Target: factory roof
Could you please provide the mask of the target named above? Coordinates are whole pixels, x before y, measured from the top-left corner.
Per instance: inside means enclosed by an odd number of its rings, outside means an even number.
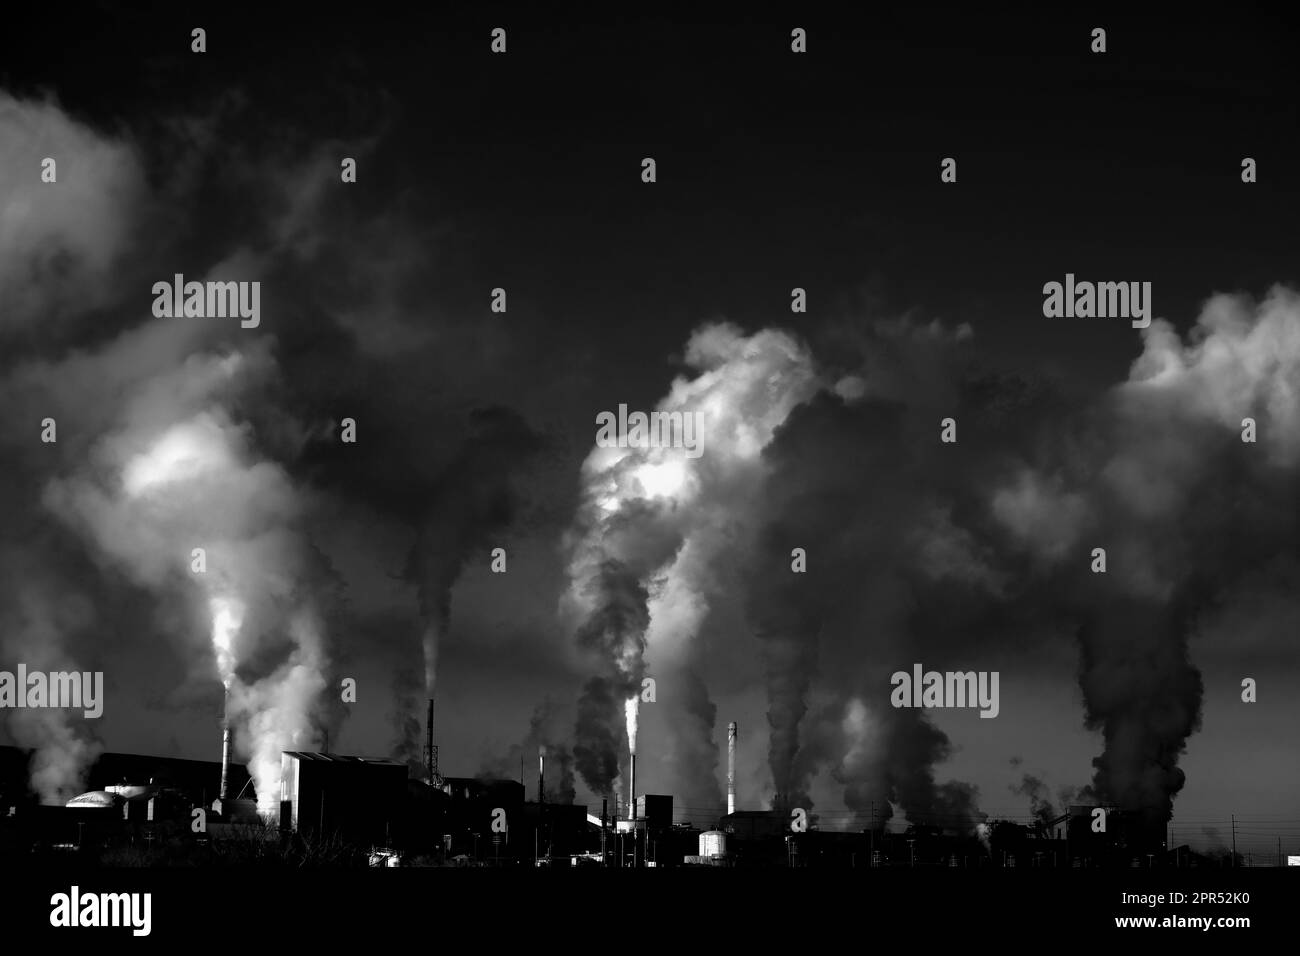
[[[328,753],[289,751],[284,751],[285,755],[299,760],[355,764],[366,764],[396,766],[405,766],[387,758],[361,757]]]

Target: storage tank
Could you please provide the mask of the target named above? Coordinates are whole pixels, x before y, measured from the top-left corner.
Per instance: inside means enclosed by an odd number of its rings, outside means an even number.
[[[113,809],[121,806],[123,798],[116,794],[106,791],[91,791],[79,795],[66,802],[67,807],[87,809],[94,808]]]
[[[701,833],[699,839],[699,855],[704,858],[722,857],[726,855],[726,834],[720,831],[712,830]]]

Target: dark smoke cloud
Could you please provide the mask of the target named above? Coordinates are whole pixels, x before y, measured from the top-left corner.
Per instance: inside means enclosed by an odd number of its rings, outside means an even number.
[[[578,771],[594,793],[608,795],[619,772],[619,756],[626,730],[625,701],[640,692],[645,670],[644,654],[650,617],[645,580],[672,557],[681,542],[676,533],[644,517],[661,506],[639,500],[607,520],[597,551],[586,558],[599,563],[583,577],[575,596],[590,608],[576,633],[577,646],[595,661],[600,672],[585,684],[579,702],[574,737],[574,752]],[[641,527],[660,532],[656,537],[638,535]]]
[[[1048,787],[1041,779],[1031,774],[1025,773],[1019,783],[1010,787],[1011,792],[1029,799],[1031,812],[1036,822],[1045,824],[1056,818],[1058,815],[1050,799]],[[1012,767],[1019,766],[1019,760],[1012,760]]]
[[[476,556],[486,561],[493,546],[501,545],[501,536],[516,514],[521,497],[519,481],[543,446],[541,439],[516,412],[498,407],[473,410],[470,417],[470,433],[457,457],[427,490],[428,503],[403,573],[416,589],[421,625],[426,697],[434,694],[439,649],[450,624],[452,589],[467,561]]]
[[[575,801],[574,757],[563,731],[565,717],[552,700],[546,699],[537,706],[530,721],[529,730],[523,741],[513,746],[505,756],[485,761],[478,775],[482,779],[514,779],[522,767],[525,793],[534,800],[539,754],[545,754],[545,802],[568,805]]]
[[[1101,732],[1105,746],[1084,796],[1167,818],[1184,780],[1178,759],[1199,723],[1203,681],[1188,655],[1188,639],[1208,618],[1233,614],[1245,597],[1287,581],[1300,538],[1296,490],[1300,298],[1276,289],[1260,304],[1237,296],[1212,299],[1186,344],[1163,322],[1153,323],[1129,381],[1087,401],[1050,381],[983,367],[963,352],[966,336],[906,334],[908,323],[862,336],[841,330],[835,339],[846,374],[832,390],[795,409],[768,450],[767,514],[749,570],[747,608],[768,668],[771,763],[776,792],[802,797],[817,766],[829,766],[855,809],[871,799],[905,802],[918,819],[978,820],[970,787],[936,784],[932,767],[948,756],[948,742],[922,717],[886,706],[888,673],[918,662],[941,669],[996,669],[999,649],[1072,635],[1078,643],[1086,725]],[[845,737],[841,762],[818,758],[837,721]],[[938,443],[939,420],[958,420],[958,444]],[[1091,548],[1107,548],[1108,574],[1090,574]],[[792,547],[807,548],[809,573],[790,573]],[[1258,444],[1240,442],[1243,416],[1259,421]],[[820,716],[809,707],[813,692],[841,702]],[[1287,619],[1270,598],[1270,621]]]
[[[620,756],[596,752],[618,737],[607,732],[620,713],[610,688],[624,695],[622,714],[630,751],[636,748],[639,712],[638,691],[650,656],[665,693],[654,706],[666,709],[669,740],[658,743],[660,752],[673,754],[666,783],[706,805],[720,803],[714,723],[717,714],[701,675],[701,632],[729,574],[727,556],[741,549],[756,520],[753,510],[761,472],[760,453],[791,408],[816,386],[807,348],[786,333],[766,329],[748,337],[734,324],[701,325],[688,340],[684,359],[692,374],[677,377],[657,409],[699,423],[695,457],[673,447],[594,448],[582,466],[583,498],[568,538],[570,588],[562,605],[599,680],[586,687],[576,740],[599,784],[583,776],[599,794],[609,781],[600,773]]]
[[[661,672],[659,701],[667,708],[669,729],[674,745],[669,754],[677,778],[685,784],[675,789],[675,795],[685,806],[707,808],[724,807],[723,792],[718,780],[719,752],[713,738],[717,720],[717,707],[709,697],[707,685],[701,676],[692,669],[666,668]]]
[[[391,756],[395,761],[405,764],[413,777],[420,778],[427,776],[427,770],[423,743],[425,732],[418,715],[423,702],[427,714],[427,700],[424,696],[424,684],[417,669],[411,667],[399,668],[394,671],[392,682],[394,705],[391,716],[395,741]]]
[[[766,488],[766,508],[771,517],[760,533],[747,584],[747,611],[765,660],[769,700],[770,759],[777,804],[808,800],[809,781],[825,766],[844,787],[846,806],[866,816],[874,802],[877,822],[888,818],[892,799],[917,822],[934,822],[956,827],[972,826],[976,816],[971,788],[935,783],[932,765],[948,756],[948,738],[920,714],[887,707],[889,674],[919,661],[938,666],[924,652],[939,639],[923,636],[917,611],[940,594],[949,599],[954,578],[970,591],[986,591],[993,585],[979,554],[945,525],[935,532],[936,503],[944,500],[926,473],[947,471],[933,460],[934,439],[921,438],[919,416],[929,412],[840,385],[838,394],[821,394],[794,411],[764,456],[772,469]],[[810,711],[810,693],[814,686],[831,695],[832,705]],[[806,549],[808,573],[792,573],[791,548]]]
[[[574,766],[593,793],[604,796],[612,793],[615,779],[620,775],[618,757],[623,735],[622,719],[624,702],[631,691],[626,681],[597,676],[588,680],[578,701],[573,750]]]

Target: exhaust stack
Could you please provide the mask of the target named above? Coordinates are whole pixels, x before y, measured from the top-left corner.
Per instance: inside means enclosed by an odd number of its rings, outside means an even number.
[[[538,805],[544,804],[544,775],[545,747],[539,747],[539,752],[538,756],[539,762],[538,793]]]
[[[429,785],[436,788],[441,787],[443,783],[438,766],[438,748],[434,743],[434,698],[430,697],[428,701],[426,727],[426,743],[425,754]]]
[[[728,767],[727,812],[729,816],[736,812],[736,750],[738,734],[737,723],[733,721],[728,724]]]
[[[629,819],[633,821],[637,820],[636,789],[635,783],[636,767],[636,755],[634,751],[630,757],[629,796]]]
[[[228,689],[224,698],[223,709],[222,754],[221,774],[219,792],[219,798],[224,808],[228,796],[229,773],[231,759],[232,737],[232,730],[229,717]]]

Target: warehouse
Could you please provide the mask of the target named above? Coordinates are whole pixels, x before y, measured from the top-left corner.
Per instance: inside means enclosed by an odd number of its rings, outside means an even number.
[[[287,751],[282,754],[280,821],[281,828],[303,835],[338,840],[363,848],[373,845],[388,845],[395,838],[405,805],[407,770],[404,765],[388,760],[307,752]]]

